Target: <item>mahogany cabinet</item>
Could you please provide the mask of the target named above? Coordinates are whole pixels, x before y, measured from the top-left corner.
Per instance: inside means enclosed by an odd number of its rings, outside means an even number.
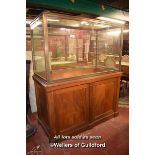
[[[73,16],[48,12],[43,12],[30,23],[31,31],[32,48],[33,54],[34,74],[33,78],[35,83],[37,109],[39,121],[42,125],[48,136],[50,141],[54,141],[54,135],[73,135],[92,127],[95,125],[118,115],[118,106],[119,86],[121,74],[120,70],[123,33],[122,34],[123,25],[117,24],[107,20],[94,19],[78,16]]]
[[[113,72],[108,74],[102,74],[94,76],[87,78],[82,78],[74,79],[66,81],[56,82],[49,84],[37,76],[35,75],[33,76],[35,83],[36,95],[39,121],[46,132],[49,138],[50,142],[55,140],[52,138],[56,135],[73,135],[90,128],[99,123],[107,120],[118,115],[118,100],[119,88],[121,72]]]

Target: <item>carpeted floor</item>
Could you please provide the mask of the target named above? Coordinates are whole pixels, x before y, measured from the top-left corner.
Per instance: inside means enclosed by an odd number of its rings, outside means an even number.
[[[128,114],[129,116],[129,112],[128,108],[124,107],[120,107],[119,110],[119,116],[116,117],[100,124],[96,126],[91,129],[81,133],[81,134],[78,135],[93,136],[99,136],[103,137],[99,140],[68,140],[61,142],[66,144],[85,143],[94,143],[101,144],[105,143],[105,148],[81,148],[83,147],[75,148],[53,148],[49,145],[47,136],[46,135],[42,128],[37,122],[37,113],[29,114],[29,121],[31,125],[36,125],[37,127],[37,131],[35,135],[27,139],[26,144],[26,149],[27,155],[56,155],[128,155],[129,153],[129,119]],[[30,150],[35,150],[36,147],[37,149],[37,145],[39,150],[38,154]]]

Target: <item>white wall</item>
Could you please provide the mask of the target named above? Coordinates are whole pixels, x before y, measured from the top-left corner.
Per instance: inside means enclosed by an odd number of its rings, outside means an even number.
[[[33,66],[32,55],[32,51],[26,51],[26,58],[27,60],[31,60],[30,71],[29,81],[30,87],[29,92],[30,104],[32,113],[33,112],[37,112],[36,100],[35,93],[34,82],[32,77],[33,75]]]

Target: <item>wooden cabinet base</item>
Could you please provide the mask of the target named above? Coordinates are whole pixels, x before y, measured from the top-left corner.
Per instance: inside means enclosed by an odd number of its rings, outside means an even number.
[[[40,123],[44,129],[49,138],[50,142],[57,141],[54,138],[55,135],[64,135],[69,136],[77,134],[94,126],[102,122],[114,117],[118,115],[118,103],[120,83],[121,72],[113,72],[115,73],[102,74],[86,78],[78,78],[65,81],[59,81],[51,83],[47,83],[36,75],[33,76],[35,84],[36,96],[37,107],[38,117]]]

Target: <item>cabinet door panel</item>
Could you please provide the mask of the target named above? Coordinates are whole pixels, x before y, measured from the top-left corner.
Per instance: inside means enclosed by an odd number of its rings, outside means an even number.
[[[45,123],[43,124],[45,124],[48,129],[49,127],[49,122],[47,112],[48,114],[48,109],[46,100],[46,96],[44,90],[42,86],[35,82],[35,90],[36,96],[37,110],[38,116],[41,121]]]
[[[116,80],[114,79],[108,79],[110,80],[106,80],[94,83],[91,86],[91,91],[90,95],[91,101],[91,119],[94,120],[99,119],[106,116],[107,115],[114,112],[115,101],[116,85]]]
[[[89,95],[88,90],[89,92],[88,85],[79,85],[81,86],[76,86],[62,89],[54,91],[53,95],[54,97],[55,106],[56,114],[56,119],[57,117],[56,123],[58,130],[57,132],[63,133],[66,132],[71,131],[75,129],[77,129],[88,124],[88,112],[89,108],[88,107],[89,103],[88,99]]]

